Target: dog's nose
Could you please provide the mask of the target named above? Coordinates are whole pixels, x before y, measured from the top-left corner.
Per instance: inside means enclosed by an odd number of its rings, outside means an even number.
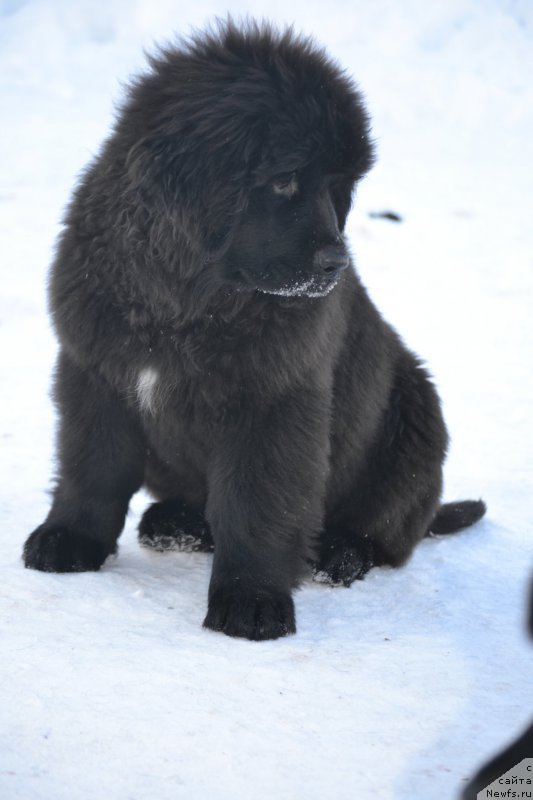
[[[328,275],[332,275],[345,269],[349,266],[350,260],[346,250],[343,245],[328,245],[317,251],[314,257],[314,263],[317,268]]]

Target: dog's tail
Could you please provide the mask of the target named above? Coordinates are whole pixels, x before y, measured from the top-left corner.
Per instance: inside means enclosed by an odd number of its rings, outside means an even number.
[[[441,504],[428,530],[428,535],[433,534],[447,534],[456,532],[470,526],[482,518],[486,511],[486,504],[481,500],[468,500],[456,502]]]

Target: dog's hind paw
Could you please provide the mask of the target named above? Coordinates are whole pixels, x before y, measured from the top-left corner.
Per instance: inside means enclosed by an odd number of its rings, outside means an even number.
[[[214,548],[213,541],[206,521],[202,513],[190,508],[180,500],[176,498],[172,498],[152,504],[143,515],[139,527],[139,541],[141,545],[155,550],[159,552],[171,551],[194,552],[212,552]]]
[[[363,579],[365,575],[374,565],[374,552],[371,543],[365,539],[359,538],[355,541],[348,543],[344,540],[335,540],[325,547],[318,563],[314,566],[313,581],[333,586],[340,586],[349,587],[354,581]]]

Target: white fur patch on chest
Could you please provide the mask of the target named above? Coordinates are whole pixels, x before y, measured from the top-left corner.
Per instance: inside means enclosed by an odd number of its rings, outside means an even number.
[[[142,410],[151,413],[155,411],[158,388],[159,375],[157,371],[154,367],[146,367],[140,371],[138,377],[136,385],[136,393],[140,406]]]

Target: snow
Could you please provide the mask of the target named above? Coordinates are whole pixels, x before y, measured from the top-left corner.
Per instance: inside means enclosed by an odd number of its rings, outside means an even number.
[[[0,604],[0,797],[10,800],[110,800],[351,798],[393,800],[454,798],[477,766],[530,721],[533,651],[524,634],[526,588],[531,569],[533,283],[531,205],[533,102],[533,7],[529,0],[351,1],[200,2],[186,6],[175,1],[4,0],[0,4],[1,179],[0,218],[2,284],[0,338],[1,477]],[[143,67],[143,50],[229,10],[289,22],[318,38],[357,79],[368,98],[380,162],[362,186],[347,231],[362,276],[383,313],[428,362],[440,390],[453,441],[446,469],[446,500],[482,496],[489,506],[486,520],[460,535],[426,540],[402,570],[377,569],[347,590],[308,583],[295,595],[298,635],[266,644],[235,640],[202,629],[211,557],[200,553],[152,553],[137,545],[135,529],[148,497],[135,497],[118,555],[97,574],[53,575],[24,570],[19,556],[26,536],[46,515],[53,472],[54,413],[47,395],[56,347],[46,315],[44,288],[61,214],[77,173],[98,149],[129,74]],[[402,225],[368,217],[384,208],[402,214]]]

